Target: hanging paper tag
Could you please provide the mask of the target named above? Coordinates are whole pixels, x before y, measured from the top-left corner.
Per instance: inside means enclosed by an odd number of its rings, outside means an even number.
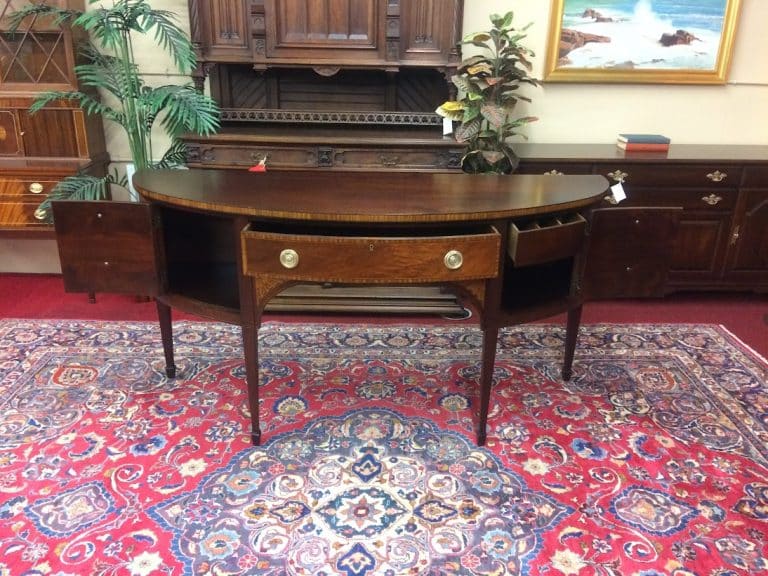
[[[449,135],[453,133],[453,121],[449,118],[443,118],[443,135]]]
[[[610,187],[612,193],[613,201],[617,204],[626,199],[626,194],[623,188],[622,183],[618,183]]]

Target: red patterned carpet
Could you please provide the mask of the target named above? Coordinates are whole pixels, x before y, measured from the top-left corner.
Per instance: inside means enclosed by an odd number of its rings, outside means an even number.
[[[582,322],[589,323],[686,323],[723,325],[745,343],[764,357],[768,359],[768,295],[721,293],[703,294],[675,294],[663,299],[621,300],[589,303],[585,305]],[[156,310],[153,302],[137,301],[135,297],[124,295],[97,294],[97,304],[89,304],[85,294],[65,294],[61,276],[46,274],[0,274],[0,318],[29,318],[48,319],[57,318],[156,321]],[[272,316],[273,320],[305,322],[306,317]],[[174,310],[174,317],[180,319],[196,319],[195,317]],[[369,320],[379,323],[392,321],[392,318],[383,317]],[[417,318],[407,320],[434,323],[434,318]],[[562,322],[562,317],[551,321]],[[474,319],[463,324],[476,323]]]
[[[158,331],[154,322],[0,320],[0,574],[110,574],[409,575],[468,574],[699,576],[768,574],[768,396],[765,361],[745,350],[726,330],[704,325],[589,325],[582,328],[572,382],[558,380],[563,334],[561,327],[539,324],[505,331],[501,337],[487,447],[475,447],[471,430],[481,335],[474,327],[271,323],[261,330],[264,446],[250,447],[239,328],[218,324],[182,321],[176,328],[178,380],[165,379]]]

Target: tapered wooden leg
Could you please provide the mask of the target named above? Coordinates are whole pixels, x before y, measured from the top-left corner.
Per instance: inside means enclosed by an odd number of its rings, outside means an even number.
[[[498,336],[498,327],[484,327],[483,332],[482,361],[480,379],[480,396],[479,419],[477,433],[477,445],[481,446],[485,445],[487,433],[487,421],[495,361]]]
[[[566,337],[564,357],[562,372],[562,378],[567,381],[572,377],[572,367],[582,311],[582,305],[579,306],[569,309],[567,316]]]
[[[243,337],[244,357],[245,361],[249,408],[251,415],[251,439],[254,446],[260,445],[261,439],[261,435],[259,413],[259,379],[258,356],[258,326],[243,326],[242,331]]]
[[[156,299],[156,305],[161,334],[163,348],[166,365],[165,370],[167,378],[175,378],[176,374],[176,368],[174,358],[173,337],[171,315],[171,307]]]

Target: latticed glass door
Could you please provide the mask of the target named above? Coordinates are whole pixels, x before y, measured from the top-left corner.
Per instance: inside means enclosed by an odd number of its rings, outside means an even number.
[[[71,44],[68,40],[69,31],[54,24],[51,19],[38,16],[32,16],[26,19],[13,34],[8,31],[9,26],[8,19],[11,14],[29,2],[29,0],[0,0],[0,90],[34,90],[73,86],[75,81],[73,74],[73,57]],[[66,4],[65,0],[39,0],[35,2],[61,6]]]

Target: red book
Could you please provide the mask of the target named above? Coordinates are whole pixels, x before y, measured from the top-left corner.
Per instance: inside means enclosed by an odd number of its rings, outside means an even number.
[[[652,151],[661,152],[669,150],[669,144],[659,143],[643,143],[621,142],[617,142],[618,147],[626,151]]]

